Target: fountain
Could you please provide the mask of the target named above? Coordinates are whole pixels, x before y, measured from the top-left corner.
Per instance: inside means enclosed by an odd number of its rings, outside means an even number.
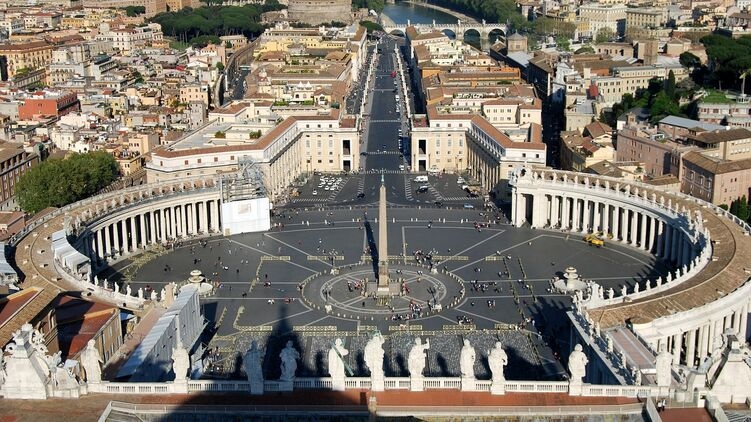
[[[567,267],[564,274],[563,278],[560,278],[554,282],[554,287],[558,290],[564,292],[572,292],[582,290],[584,290],[587,286],[586,282],[582,280],[575,267]]]

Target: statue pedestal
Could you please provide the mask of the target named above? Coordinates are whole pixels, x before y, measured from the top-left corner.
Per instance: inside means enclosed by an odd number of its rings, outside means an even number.
[[[384,377],[380,376],[382,377],[371,377],[371,386],[370,390],[376,392],[386,391],[385,390],[385,381]]]
[[[293,381],[289,381],[281,380],[278,383],[278,391],[289,392],[293,391]]]
[[[259,380],[259,381],[250,382],[250,394],[253,395],[263,395],[264,393],[264,385],[263,380]]]
[[[473,377],[462,377],[461,380],[461,390],[464,391],[475,391],[476,389],[476,379]]]
[[[569,384],[569,395],[574,396],[581,396],[583,392],[583,383],[581,382],[574,382],[570,381]]]
[[[345,391],[346,388],[345,383],[345,378],[341,377],[343,378],[331,378],[332,383],[331,387],[332,391]]]
[[[410,379],[410,391],[424,391],[423,383],[423,379],[424,377],[420,375],[421,376],[411,376]]]
[[[491,385],[490,391],[492,395],[504,395],[505,393],[505,382],[503,381],[493,381]]]
[[[188,380],[186,379],[187,380],[174,381],[172,387],[172,391],[170,392],[177,394],[187,394],[188,392]]]

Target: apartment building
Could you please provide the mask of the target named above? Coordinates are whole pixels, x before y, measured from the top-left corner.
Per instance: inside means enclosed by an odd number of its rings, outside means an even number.
[[[54,46],[46,41],[30,41],[28,42],[5,44],[0,45],[0,79],[4,81],[14,78],[18,72],[25,72],[41,68],[45,68],[51,63],[52,53]]]
[[[724,204],[729,205],[734,200],[743,196],[747,198],[751,197],[751,158],[734,161],[712,157],[697,151],[684,154],[681,161],[681,192],[688,194],[708,202],[718,205]]]
[[[625,33],[626,21],[626,14],[627,6],[624,4],[611,4],[590,3],[579,6],[579,20],[583,22],[588,22],[589,28],[587,35],[594,38],[602,28],[607,28],[617,35],[621,36]]]
[[[623,67],[614,67],[612,76],[601,76],[592,78],[592,84],[597,87],[597,91],[598,99],[607,105],[611,105],[617,102],[620,102],[624,94],[628,93],[633,95],[640,89],[648,88],[650,82],[653,78],[662,79],[666,79],[672,70],[678,83],[689,76],[688,70],[679,64],[672,64]]]
[[[34,153],[30,153],[25,150],[22,145],[8,144],[0,144],[0,201],[3,203],[7,202],[15,193],[15,185],[23,174],[27,172],[32,167],[39,163],[39,156]]]
[[[23,120],[31,120],[38,116],[54,116],[58,117],[76,111],[80,111],[80,103],[76,93],[57,91],[48,91],[46,90],[33,93],[25,97],[20,98],[21,102],[19,106],[19,118]]]
[[[723,94],[715,93],[714,95],[708,96],[698,102],[698,119],[703,122],[707,122],[722,125],[751,128],[751,103],[746,99],[733,99],[725,97]]]

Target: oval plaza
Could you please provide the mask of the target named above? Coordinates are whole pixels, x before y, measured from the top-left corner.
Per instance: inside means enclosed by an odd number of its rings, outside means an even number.
[[[744,360],[749,301],[748,272],[743,262],[750,248],[749,227],[721,209],[688,196],[658,191],[646,185],[581,174],[519,166],[509,178],[512,199],[510,219],[513,226],[528,226],[541,232],[564,233],[568,235],[594,233],[610,241],[654,255],[671,270],[660,276],[645,275],[637,284],[606,288],[588,280],[561,288],[574,299],[569,315],[572,350],[570,359],[580,359],[578,353],[585,353],[585,374],[576,373],[569,381],[526,381],[498,379],[494,372],[492,380],[457,378],[424,377],[420,374],[375,381],[369,377],[346,376],[346,382],[328,378],[267,379],[242,381],[192,380],[189,375],[175,375],[174,381],[148,382],[148,372],[132,372],[129,382],[112,381],[90,382],[85,389],[56,382],[54,387],[45,386],[46,377],[32,366],[33,356],[44,350],[30,347],[27,354],[17,352],[23,341],[34,337],[30,326],[13,334],[16,347],[7,359],[26,380],[7,374],[3,388],[5,397],[28,398],[83,395],[91,392],[124,393],[137,391],[158,394],[195,394],[214,390],[261,393],[272,391],[310,389],[412,390],[457,389],[503,396],[521,391],[578,396],[668,397],[716,411],[717,402],[746,401],[751,393],[741,380],[750,369]],[[14,239],[15,261],[28,284],[55,290],[75,290],[136,312],[154,306],[166,307],[166,325],[154,341],[164,343],[165,349],[193,351],[204,321],[186,315],[198,310],[201,280],[152,292],[126,290],[97,276],[110,262],[122,257],[134,259],[174,243],[237,233],[241,227],[253,232],[269,230],[268,200],[237,177],[178,180],[134,187],[81,201],[40,218]],[[20,385],[37,376],[41,391]],[[247,168],[243,180],[253,180],[253,168]],[[661,356],[669,361],[668,369],[660,365]],[[177,366],[177,356],[163,362]],[[170,340],[175,329],[178,341]],[[151,357],[147,349],[142,359]]]

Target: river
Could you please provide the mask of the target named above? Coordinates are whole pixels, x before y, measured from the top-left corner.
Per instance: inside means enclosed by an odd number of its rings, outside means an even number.
[[[442,23],[449,23],[456,24],[458,17],[446,12],[417,4],[400,1],[397,1],[393,4],[386,4],[382,13],[390,20],[397,24],[417,23],[423,24]],[[479,37],[468,33],[465,37],[465,41],[479,49]]]

